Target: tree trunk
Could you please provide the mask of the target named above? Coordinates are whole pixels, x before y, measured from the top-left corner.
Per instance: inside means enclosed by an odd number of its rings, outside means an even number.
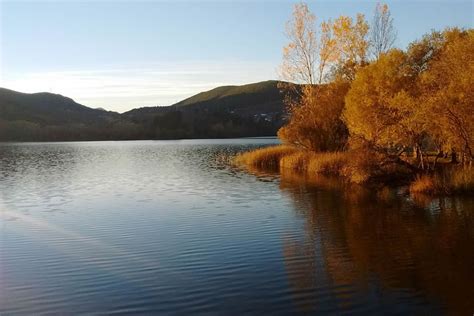
[[[424,158],[421,150],[419,150],[419,155],[421,168],[422,170],[426,169],[424,167]]]
[[[438,153],[435,158],[433,164],[432,168],[433,172],[435,170],[438,159],[444,156],[443,151],[441,150],[439,150]]]
[[[451,153],[451,162],[452,164],[456,164],[458,163],[457,154],[455,150],[452,150]]]
[[[424,164],[423,155],[420,146],[417,144],[414,149],[415,155],[415,161],[418,161],[418,168],[424,169]]]

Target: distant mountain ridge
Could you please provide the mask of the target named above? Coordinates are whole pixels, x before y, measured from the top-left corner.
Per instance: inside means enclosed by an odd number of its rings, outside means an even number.
[[[145,114],[181,109],[185,109],[189,110],[192,107],[197,107],[208,110],[212,109],[216,110],[220,109],[222,110],[246,112],[255,114],[272,111],[282,112],[283,106],[283,99],[278,86],[279,81],[270,80],[261,82],[242,85],[222,86],[206,91],[202,92],[169,106],[147,107],[133,109],[122,114],[125,115],[136,115],[140,113]]]
[[[0,141],[35,141],[133,139],[212,138],[223,137],[262,136],[274,135],[283,122],[283,97],[278,88],[278,81],[265,81],[239,86],[223,86],[197,94],[170,106],[137,108],[121,114],[114,112],[90,108],[62,95],[42,92],[31,94],[0,88]]]
[[[233,97],[241,97],[245,95],[251,95],[258,96],[261,101],[273,100],[281,101],[280,92],[278,88],[278,81],[270,80],[261,82],[242,85],[221,86],[208,91],[202,92],[175,104],[177,106],[185,106],[207,102],[222,100]]]
[[[10,121],[21,120],[46,124],[86,123],[99,120],[106,120],[117,113],[111,112],[106,112],[90,108],[86,106],[77,103],[70,98],[57,94],[48,93],[44,92],[28,94],[15,91],[3,88],[0,88],[0,119]]]

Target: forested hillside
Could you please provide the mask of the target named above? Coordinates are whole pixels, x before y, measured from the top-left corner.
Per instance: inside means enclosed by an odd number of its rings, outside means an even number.
[[[57,94],[45,93],[26,94],[6,89],[0,89],[0,141],[50,141],[73,140],[151,139],[198,138],[217,138],[276,135],[277,130],[282,126],[284,115],[283,97],[279,90],[277,81],[266,81],[242,86],[225,86],[195,95],[174,105],[159,107],[146,107],[132,110],[122,114],[98,109],[93,109],[77,103],[71,99]]]

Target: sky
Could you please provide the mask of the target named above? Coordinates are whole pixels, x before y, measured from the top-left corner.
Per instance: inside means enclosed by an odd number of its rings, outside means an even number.
[[[122,112],[138,107],[170,105],[194,94],[223,85],[236,85],[278,78],[278,69],[282,56],[282,48],[287,42],[284,33],[286,21],[290,18],[294,1],[203,1],[197,0],[179,1],[136,1],[88,0],[84,1],[56,0],[42,1],[0,0],[0,86],[27,93],[46,91],[65,95],[84,105]],[[450,26],[472,28],[474,23],[474,0],[455,0],[419,1],[399,0],[386,2],[390,7],[398,35],[396,46],[402,48],[431,30],[440,30]],[[355,16],[359,11],[371,20],[376,1],[306,1],[319,21],[343,15]]]

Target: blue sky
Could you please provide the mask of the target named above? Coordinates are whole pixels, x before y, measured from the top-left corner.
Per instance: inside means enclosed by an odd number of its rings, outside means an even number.
[[[240,84],[278,78],[277,69],[281,61],[282,48],[285,44],[284,26],[291,14],[293,2],[287,1],[61,1],[0,1],[0,61],[0,86],[25,92],[47,91],[68,96],[83,104],[122,112],[135,107],[171,104],[201,91],[228,84]],[[403,48],[410,42],[433,29],[442,29],[448,26],[473,27],[474,17],[473,1],[406,1],[386,1],[391,9],[398,35],[397,46]],[[307,1],[311,10],[320,19],[334,18],[342,14],[353,16],[358,12],[365,14],[370,21],[376,1]]]

